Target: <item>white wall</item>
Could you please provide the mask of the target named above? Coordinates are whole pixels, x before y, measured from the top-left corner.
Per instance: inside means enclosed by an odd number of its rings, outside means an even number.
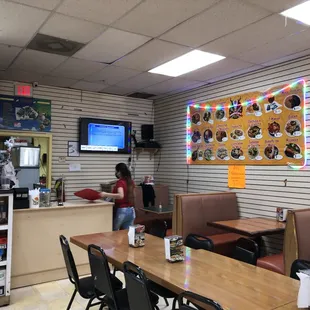
[[[258,89],[267,89],[274,85],[289,83],[299,78],[310,80],[310,57],[303,58],[238,77],[215,83],[196,89],[155,101],[155,129],[156,139],[163,145],[159,169],[155,174],[156,180],[170,186],[170,197],[172,201],[174,193],[199,192],[216,192],[229,190],[227,184],[227,165],[186,166],[186,105],[192,100],[200,104],[211,99],[221,98]],[[302,170],[297,171],[285,166],[246,166],[246,189],[233,190],[237,193],[241,216],[246,217],[255,217],[259,216],[275,218],[275,207],[304,208],[309,207],[310,197],[310,172],[308,167]],[[277,241],[271,241],[271,248],[281,248]],[[155,166],[156,171],[159,158],[156,159]],[[288,180],[286,188],[284,185],[284,179]],[[307,120],[310,111],[308,106],[307,111]],[[309,91],[306,96],[310,98]],[[309,98],[305,103],[309,104]],[[307,136],[309,141],[309,129]],[[309,126],[309,120],[306,125]]]
[[[67,199],[74,199],[73,193],[78,190],[85,188],[99,189],[99,184],[105,181],[110,181],[115,179],[114,172],[115,165],[119,162],[127,162],[129,155],[113,154],[97,154],[81,153],[81,157],[67,157],[67,145],[68,141],[78,141],[78,119],[81,117],[88,117],[112,119],[130,121],[133,123],[133,130],[137,130],[137,137],[140,137],[141,124],[153,124],[153,101],[97,93],[83,92],[76,90],[44,86],[40,86],[34,89],[33,95],[35,98],[48,99],[52,101],[52,119],[53,151],[52,176],[54,180],[64,174],[66,181],[66,195]],[[136,162],[135,175],[135,179],[139,182],[143,175],[153,174],[154,170],[154,161],[146,154],[141,154]],[[9,81],[0,81],[0,94],[14,95],[14,83]],[[68,167],[69,163],[80,163],[82,170],[79,172],[69,172]],[[59,163],[59,157],[66,156],[66,163]]]

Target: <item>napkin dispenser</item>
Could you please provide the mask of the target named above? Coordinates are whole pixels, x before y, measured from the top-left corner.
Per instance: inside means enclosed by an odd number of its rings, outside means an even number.
[[[285,222],[287,218],[288,209],[279,207],[276,210],[276,217],[277,221],[281,222]]]
[[[167,260],[172,263],[177,262],[184,261],[184,257],[183,240],[182,236],[179,236],[175,235],[173,236],[165,237],[164,241],[165,243],[165,254],[166,260]]]
[[[145,227],[146,226],[142,225],[137,224],[139,225],[134,225],[129,227],[128,236],[129,245],[134,248],[143,247],[145,244]]]

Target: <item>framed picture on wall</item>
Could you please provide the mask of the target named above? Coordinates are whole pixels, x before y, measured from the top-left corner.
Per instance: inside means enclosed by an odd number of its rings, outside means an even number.
[[[68,157],[78,157],[80,156],[79,147],[79,142],[75,141],[68,141]]]

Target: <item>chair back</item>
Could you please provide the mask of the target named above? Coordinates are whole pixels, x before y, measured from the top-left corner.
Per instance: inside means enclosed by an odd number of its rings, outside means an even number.
[[[185,242],[185,246],[189,247],[193,249],[202,249],[210,251],[213,251],[214,249],[214,245],[212,240],[204,236],[203,236],[196,234],[190,234],[186,237]]]
[[[107,303],[109,307],[114,309],[118,309],[117,301],[116,300],[114,290],[112,285],[110,268],[109,267],[107,258],[102,248],[92,244],[88,246],[88,254],[91,272],[93,280],[95,290],[97,291],[99,295],[104,295]]]
[[[257,243],[253,240],[245,238],[239,238],[237,242],[233,254],[233,258],[238,260],[252,265],[256,265],[259,253],[259,249]]]
[[[161,238],[165,238],[166,237],[167,229],[167,225],[166,221],[160,220],[154,220],[152,223],[151,229],[149,230],[149,234],[150,234],[157,237]]]
[[[298,259],[294,261],[291,267],[291,270],[290,277],[297,280],[300,280],[298,276],[295,274],[301,270],[305,270],[310,269],[310,261],[302,260]]]
[[[124,263],[124,272],[128,297],[129,304],[131,309],[138,310],[152,310],[154,309],[152,305],[150,296],[150,291],[148,285],[147,279],[145,276],[143,271],[137,266],[132,263],[128,261]]]
[[[220,304],[206,297],[190,292],[184,292],[179,295],[178,300],[179,306],[179,310],[190,310],[203,309],[205,308],[200,308],[200,306],[191,307],[191,306],[184,304],[184,298],[188,300],[196,306],[195,301],[201,305],[206,305],[209,307],[206,309],[222,310],[224,310],[223,309]]]
[[[76,266],[68,241],[65,236],[61,235],[60,234],[59,238],[66,267],[68,275],[69,280],[75,285],[77,290],[79,290],[79,278]]]

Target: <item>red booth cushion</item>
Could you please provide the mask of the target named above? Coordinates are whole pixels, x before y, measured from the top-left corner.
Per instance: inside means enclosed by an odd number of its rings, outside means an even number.
[[[91,201],[97,200],[101,198],[100,193],[94,190],[90,189],[84,189],[80,191],[74,193],[74,195],[83,199],[85,199]]]
[[[284,274],[285,273],[284,266],[284,258],[283,253],[278,254],[259,258],[257,261],[257,267],[260,267],[268,270],[273,271],[280,274]]]

